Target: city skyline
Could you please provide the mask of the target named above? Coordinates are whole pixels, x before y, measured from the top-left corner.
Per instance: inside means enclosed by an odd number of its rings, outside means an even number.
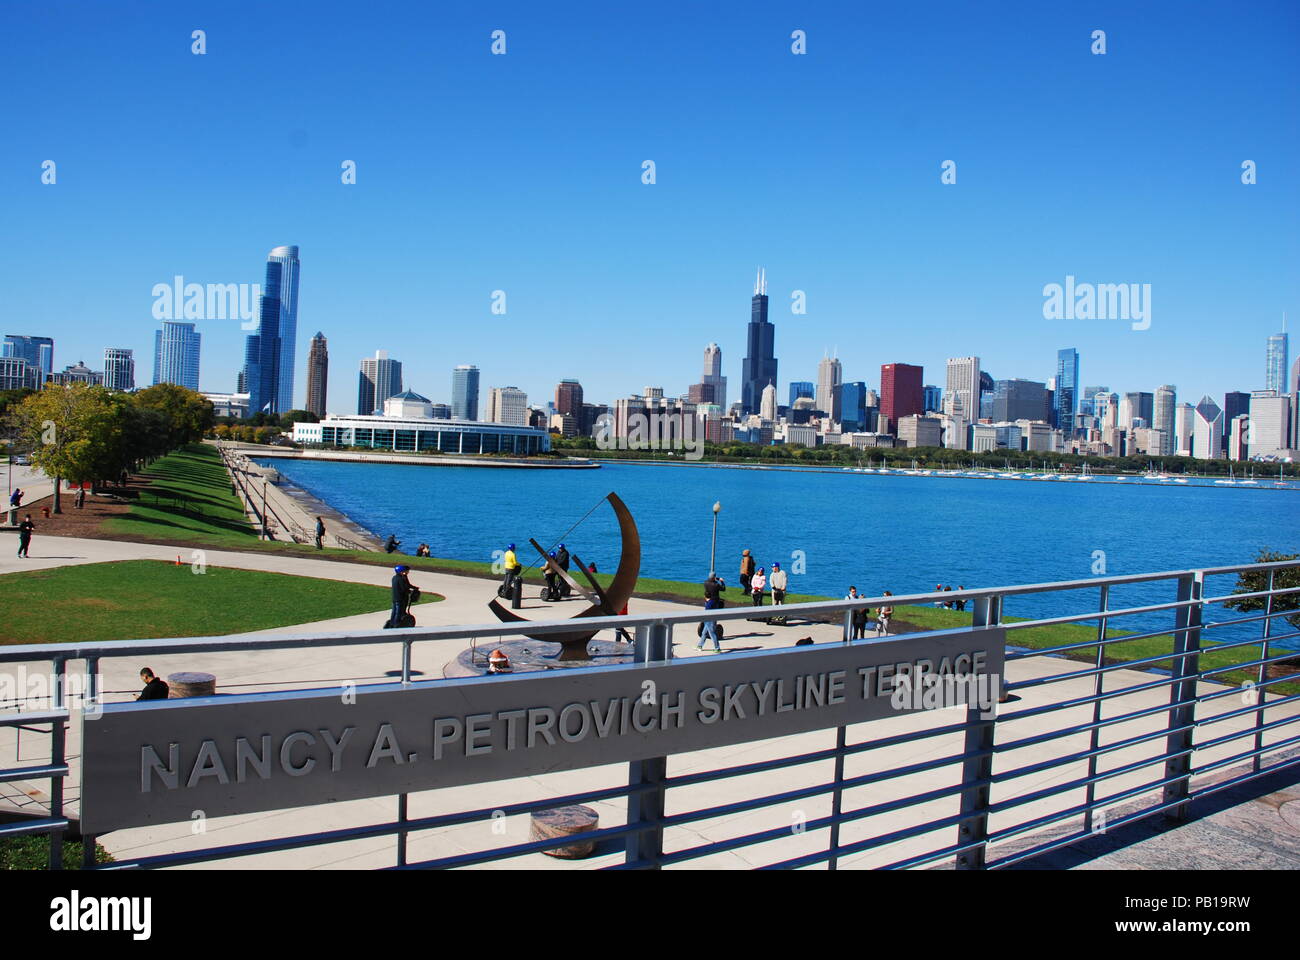
[[[514,383],[533,397],[549,396],[557,376],[580,373],[590,396],[612,399],[653,380],[683,391],[697,378],[699,344],[716,341],[734,382],[746,352],[735,306],[755,263],[767,265],[777,354],[785,374],[813,380],[824,347],[837,344],[846,376],[868,381],[883,362],[916,363],[939,385],[947,358],[974,354],[999,377],[1050,378],[1056,350],[1077,348],[1085,382],[1151,390],[1164,381],[1215,396],[1263,387],[1260,347],[1300,299],[1300,245],[1288,212],[1300,207],[1296,126],[1277,122],[1300,106],[1291,47],[1299,17],[1293,5],[1265,4],[1249,19],[1220,4],[1221,50],[1206,59],[1201,24],[1172,2],[1108,12],[1109,53],[1089,54],[1090,21],[1071,12],[1020,5],[1015,31],[998,27],[964,4],[923,11],[745,11],[726,3],[705,11],[685,38],[665,23],[635,25],[638,44],[627,50],[625,16],[555,20],[517,4],[497,11],[515,39],[506,57],[492,57],[482,22],[468,11],[412,11],[409,24],[360,23],[342,47],[298,42],[295,16],[277,7],[260,12],[265,30],[287,39],[276,55],[298,88],[282,125],[258,140],[258,155],[229,164],[210,145],[247,137],[234,103],[258,103],[261,47],[237,10],[207,10],[213,43],[202,58],[189,53],[189,14],[165,9],[146,22],[75,8],[85,34],[65,38],[67,65],[14,107],[0,191],[11,225],[0,247],[12,273],[5,326],[54,337],[64,358],[98,356],[110,344],[148,355],[151,288],[178,275],[200,283],[260,283],[256,258],[273,243],[298,242],[311,263],[299,306],[303,323],[328,333],[336,357],[362,357],[381,347],[405,358],[408,381],[433,394],[452,358],[475,361],[487,383]],[[1044,321],[1042,288],[1070,276],[1096,283],[1151,283],[1154,305],[1148,330],[1120,321]],[[202,390],[231,392],[248,330],[230,319],[197,321],[204,345]],[[16,39],[60,35],[63,4],[18,9],[0,46],[17,75],[40,75],[40,46]],[[1064,111],[1101,122],[1107,136],[1081,138],[1066,153],[1029,118]],[[330,92],[336,59],[351,46],[392,51],[339,97]],[[167,162],[142,167],[131,142],[156,130],[160,115],[177,124]],[[452,79],[467,92],[456,103],[439,100],[430,125],[408,122]],[[117,105],[111,129],[80,94],[91,82]],[[440,62],[410,73],[431,31],[440,36]],[[350,385],[335,377],[326,408],[348,410]],[[806,56],[792,56],[787,39],[796,19],[810,39]],[[604,361],[574,363],[573,345],[600,343]],[[609,130],[610,108],[629,101],[638,111]],[[875,54],[864,61],[854,38],[870,25]],[[298,408],[307,351],[295,349]],[[46,159],[58,164],[57,183],[39,180]],[[341,182],[343,161],[356,162],[356,183]],[[1257,183],[1242,183],[1244,161],[1257,165]],[[657,163],[654,184],[641,182],[646,159]],[[946,160],[956,164],[956,183],[940,181]]]

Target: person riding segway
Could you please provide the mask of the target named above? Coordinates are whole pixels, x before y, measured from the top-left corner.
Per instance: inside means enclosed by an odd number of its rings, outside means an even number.
[[[503,556],[504,579],[497,592],[499,597],[507,599],[511,597],[515,578],[522,574],[522,566],[517,559],[515,552],[515,543],[510,543]]]
[[[541,595],[542,599],[548,602],[556,602],[563,598],[559,585],[561,577],[548,565],[544,574],[545,584]],[[551,551],[548,556],[553,562],[557,557],[556,551]]]
[[[410,607],[419,601],[420,591],[418,587],[410,583],[408,578],[409,566],[400,564],[395,567],[395,573],[392,579],[392,609],[389,620],[384,624],[384,629],[414,627],[416,623],[414,616],[410,612]]]

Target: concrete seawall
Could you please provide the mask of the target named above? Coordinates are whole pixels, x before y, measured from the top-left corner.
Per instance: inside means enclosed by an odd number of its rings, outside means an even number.
[[[457,466],[546,469],[595,469],[601,466],[599,462],[576,458],[554,460],[496,457],[472,457],[437,455],[369,453],[331,450],[303,450],[276,446],[236,443],[228,443],[226,448],[246,456],[303,460],[345,461],[365,463],[390,463],[425,466]]]

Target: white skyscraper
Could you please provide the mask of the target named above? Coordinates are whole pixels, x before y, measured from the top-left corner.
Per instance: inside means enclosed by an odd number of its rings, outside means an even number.
[[[1184,403],[1175,406],[1175,454],[1181,456],[1192,456],[1195,415],[1195,409],[1191,404]]]
[[[1291,397],[1279,396],[1270,391],[1252,391],[1249,410],[1249,428],[1247,432],[1247,449],[1250,457],[1279,455],[1291,445]]]
[[[1163,432],[1161,440],[1161,447],[1158,452],[1160,456],[1169,456],[1173,454],[1175,442],[1174,413],[1176,405],[1176,387],[1172,385],[1161,385],[1154,393],[1154,403],[1153,428]]]
[[[104,386],[110,390],[119,391],[130,391],[135,389],[133,350],[126,348],[106,348],[104,355]]]
[[[722,353],[720,347],[715,343],[710,343],[706,348],[704,354],[704,365],[702,383],[711,384],[714,388],[714,403],[725,410],[726,406],[727,378],[721,375],[722,363]]]
[[[760,417],[765,420],[775,421],[777,417],[777,408],[776,389],[774,385],[770,383],[763,389],[760,410]]]
[[[528,426],[528,409],[526,393],[513,386],[492,388],[489,394],[487,422],[521,426]]]
[[[1221,409],[1208,395],[1203,397],[1196,407],[1193,423],[1192,456],[1199,459],[1219,459],[1222,454],[1223,432],[1223,414]]]
[[[359,416],[369,416],[382,410],[386,400],[402,391],[402,364],[398,361],[390,360],[386,351],[377,351],[374,358],[366,358],[361,361],[357,412]]]
[[[965,357],[963,358],[950,358],[947,362],[947,378],[945,392],[945,412],[952,413],[954,404],[960,404],[960,411],[968,422],[978,419],[979,413],[980,357]]]
[[[815,399],[817,408],[825,412],[832,422],[840,422],[842,418],[840,407],[840,394],[838,388],[842,383],[842,368],[839,359],[826,356],[819,364]]]

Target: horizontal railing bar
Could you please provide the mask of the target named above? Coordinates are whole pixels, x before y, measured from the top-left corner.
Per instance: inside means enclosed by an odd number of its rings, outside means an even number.
[[[69,769],[66,764],[55,764],[51,763],[33,767],[0,769],[0,782],[12,782],[33,779],[41,779],[53,777],[59,778],[68,777]]]
[[[1105,619],[1109,620],[1129,616],[1180,609],[1185,607],[1196,606],[1200,601],[1193,599],[1127,608],[1119,608],[1095,611],[1078,614],[1039,619],[1001,623],[1009,631],[1062,625],[1093,620]],[[948,596],[947,591],[942,596]]]
[[[1059,784],[1055,784],[1030,793],[1008,798],[990,806],[989,813],[999,813],[1022,805],[1062,794],[1139,770],[1157,763],[1162,763],[1179,756],[1190,755],[1192,750],[1187,749],[1168,753],[1158,754],[1152,757],[1139,759],[1109,770],[1099,771],[1095,774]],[[1181,775],[1157,782],[1161,786],[1184,779],[1186,775]]]
[[[1084,641],[1047,648],[1034,648],[1015,651],[1007,655],[1006,660],[1027,659],[1032,657],[1059,654],[1076,650],[1094,648],[1098,645],[1098,641],[1094,638]],[[1167,628],[1143,633],[1110,635],[1101,643],[1104,648],[1117,644],[1169,635],[1173,633],[1172,629]]]
[[[1229,686],[1224,689],[1213,691],[1207,694],[1198,695],[1194,700],[1198,703],[1206,702],[1228,696],[1240,696],[1246,687],[1242,686]],[[1254,682],[1253,689],[1260,690],[1278,683],[1295,682],[1300,678],[1294,675],[1281,675],[1261,681]],[[1265,709],[1274,705],[1272,703],[1262,703],[1256,709]]]
[[[1235,600],[1252,599],[1289,594],[1300,593],[1300,587],[1276,587],[1276,589],[1229,594],[1202,598],[1201,602],[1205,604],[1211,604]],[[1288,611],[1281,611],[1281,613],[1296,613],[1295,609]],[[1280,615],[1276,612],[1268,616],[1275,616]]]
[[[1002,723],[1041,715],[1063,709],[1069,709],[1152,689],[1166,686],[1180,682],[1180,678],[1170,677],[1118,689],[1058,703],[1044,705],[999,715],[998,722]],[[1014,689],[1014,684],[1007,684],[1007,690]]]
[[[1190,772],[1194,775],[1202,774],[1222,766],[1268,752],[1287,747],[1293,744],[1300,743],[1300,735],[1288,739],[1257,748],[1197,767]],[[1257,730],[1271,729],[1276,726],[1282,725],[1283,721],[1276,721],[1258,728],[1253,728],[1238,735],[1219,739],[1217,743],[1212,743],[1194,749],[1208,749],[1214,746],[1252,734]],[[1284,722],[1293,722],[1297,718],[1293,717]]]
[[[1212,668],[1201,671],[1198,675],[1203,678],[1212,675],[1257,666],[1270,664],[1297,657],[1295,651],[1286,651],[1267,658],[1260,658],[1235,664]],[[1294,680],[1300,680],[1300,674],[1288,678]]]
[[[51,833],[66,829],[70,824],[66,818],[58,817],[54,818],[42,818],[16,821],[6,824],[0,824],[0,837],[19,836],[40,833]]]
[[[50,710],[34,711],[0,715],[0,727],[40,724],[70,720],[70,712],[65,709]]]
[[[1170,734],[1194,729],[1195,723],[1188,723],[1178,727],[1162,726],[1158,730],[1124,739],[1110,744],[1100,745],[1096,748],[1042,761],[997,774],[992,778],[995,783],[1004,782],[1031,774],[1087,759],[1094,756],[1100,757],[1128,747],[1154,739],[1166,737]],[[1168,712],[1167,704],[1164,709]]]
[[[1091,805],[1085,803],[1054,814],[1049,814],[1032,821],[1012,826],[989,836],[988,841],[989,845],[1027,832],[1040,829],[1065,819],[1083,815],[1089,808],[1096,809],[1110,803],[1122,802],[1164,787],[1169,784],[1186,778],[1186,774],[1181,776],[1155,781],[1150,784],[1120,792],[1101,799],[1094,799]]]
[[[1300,701],[1300,693],[1281,698],[1271,703],[1259,703],[1239,708],[1228,712],[1197,720],[1194,725],[1198,727],[1202,727],[1239,716],[1251,714],[1258,714],[1267,709]],[[1252,733],[1261,728],[1252,726],[1248,732]],[[1299,714],[1294,718],[1300,718]]]
[[[1226,781],[1198,787],[1192,790],[1190,795],[1192,799],[1201,798],[1244,783],[1252,781],[1286,768],[1300,764],[1300,753],[1280,763],[1275,763],[1269,766],[1262,766],[1259,771],[1252,770]],[[1257,752],[1261,754],[1271,751],[1277,747],[1271,746],[1258,751],[1251,751],[1251,755]],[[1200,771],[1193,771],[1194,775]]]
[[[1165,703],[1089,723],[1074,725],[1008,743],[995,746],[994,753],[1006,753],[1029,746],[1066,736],[1087,732],[1095,728],[1099,729],[1150,715],[1169,712],[1171,708],[1169,704]]]

